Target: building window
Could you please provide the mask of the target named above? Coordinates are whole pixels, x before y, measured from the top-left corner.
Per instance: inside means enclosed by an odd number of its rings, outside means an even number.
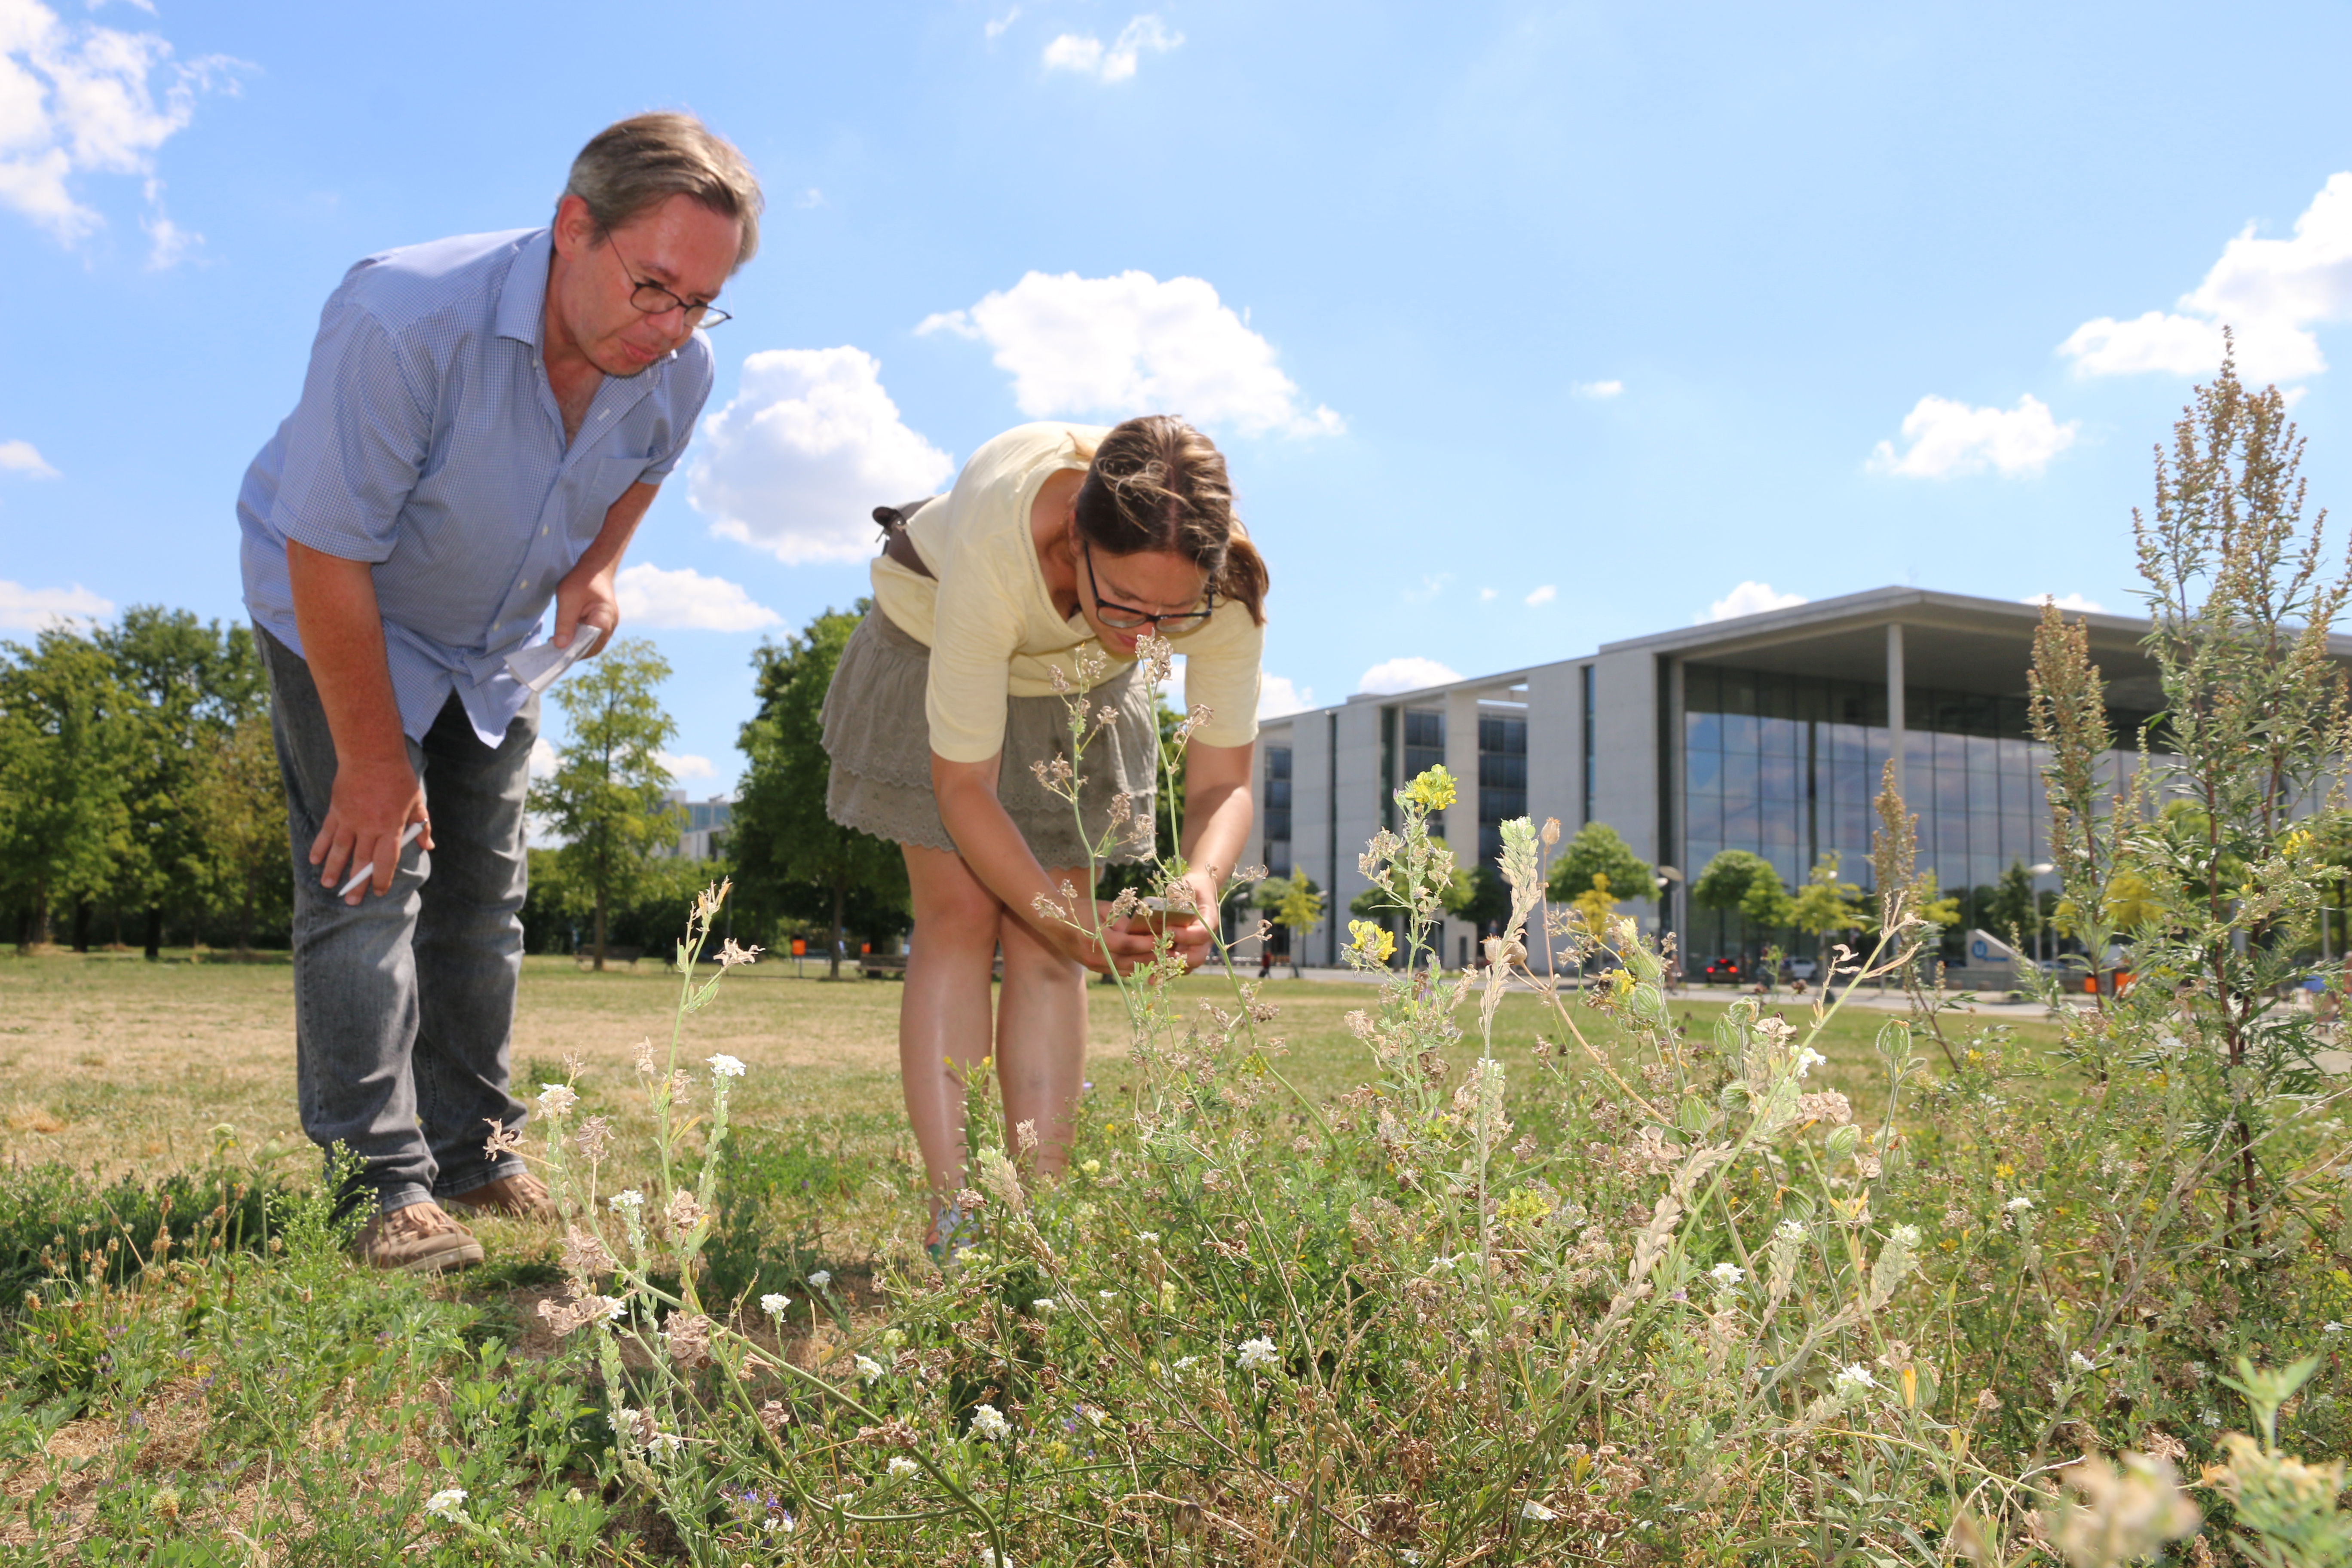
[[[1594,710],[1595,672],[1593,665],[1580,666],[1581,799],[1580,821],[1587,824],[1593,820],[1596,773],[1595,747],[1596,722]]]
[[[1527,756],[1528,721],[1523,718],[1482,714],[1478,721],[1479,752],[1477,785],[1478,862],[1481,866],[1492,866],[1501,852],[1500,823],[1527,815]]]
[[[1730,847],[1764,857],[1792,889],[1829,854],[1838,855],[1842,879],[1870,890],[1875,800],[1890,750],[1885,685],[1693,664],[1685,668],[1683,750],[1685,814],[1681,864],[1695,880],[1717,854]],[[1995,882],[2011,861],[2033,865],[2048,858],[2048,815],[2041,774],[2048,752],[2030,739],[2024,699],[1950,693],[1914,686],[1906,693],[1906,808],[1917,817],[1918,866],[1936,873],[1940,890],[1960,900],[1962,922],[1946,936],[1955,948],[1970,926],[1982,924]],[[1743,942],[1738,917],[1692,908],[1685,940],[1686,966],[1729,954]],[[2143,715],[2116,710],[2109,715],[2115,734],[2134,735]],[[2129,771],[2135,753],[2110,752],[2105,772],[2117,778]]]
[[[1292,873],[1292,752],[1290,747],[1266,747],[1265,752],[1263,810],[1265,865],[1273,875],[1286,877]]]

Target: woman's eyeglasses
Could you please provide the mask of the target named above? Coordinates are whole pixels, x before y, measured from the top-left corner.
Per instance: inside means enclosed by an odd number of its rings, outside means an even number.
[[[1194,609],[1175,613],[1154,613],[1108,601],[1102,595],[1093,567],[1090,544],[1082,541],[1089,584],[1098,616],[1104,624],[1120,630],[1135,629],[1149,625],[1164,633],[1186,632],[1204,623],[1214,610],[1214,586],[1206,587],[1202,601]]]

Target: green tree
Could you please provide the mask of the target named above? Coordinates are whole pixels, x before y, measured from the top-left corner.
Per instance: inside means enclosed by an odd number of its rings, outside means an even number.
[[[1768,936],[1794,923],[1795,905],[1776,868],[1768,862],[1759,861],[1737,906],[1741,915],[1756,931]]]
[[[1789,922],[1826,945],[1830,937],[1856,930],[1867,923],[1860,888],[1840,878],[1841,857],[1834,851],[1821,857],[1794,899]],[[1824,960],[1822,977],[1825,984],[1830,978],[1828,963]]]
[[[845,926],[854,897],[903,910],[908,898],[903,858],[896,844],[835,824],[824,811],[831,763],[822,745],[822,707],[843,648],[867,607],[862,601],[850,614],[826,610],[780,646],[764,640],[753,656],[761,708],[739,732],[739,746],[750,762],[733,814],[728,853],[750,900],[791,913],[813,894],[829,905],[831,974],[838,979]]]
[[[1299,978],[1301,956],[1306,934],[1320,922],[1324,916],[1324,897],[1311,879],[1300,875],[1289,879],[1275,913],[1275,921],[1289,933],[1288,946],[1294,979]]]
[[[681,819],[665,798],[670,782],[659,752],[676,734],[676,724],[658,701],[656,689],[671,673],[670,667],[645,639],[623,639],[554,689],[569,735],[554,775],[531,785],[528,804],[565,840],[559,854],[565,879],[593,909],[593,948],[596,970],[604,970],[610,912],[634,896],[654,853],[676,839]]]
[[[215,905],[234,915],[238,952],[250,952],[256,925],[265,915],[274,922],[290,909],[291,886],[287,803],[268,712],[257,710],[246,713],[217,744],[202,749],[195,757],[190,814],[199,823],[214,858]]]
[[[2038,901],[2032,882],[2032,873],[2021,860],[2014,859],[2002,874],[1984,909],[1992,933],[2018,946],[2021,952],[2029,953],[2039,929]]]
[[[123,694],[124,757],[121,784],[130,832],[110,882],[118,901],[144,911],[146,956],[158,958],[167,917],[186,917],[237,898],[236,877],[212,830],[217,825],[196,798],[208,759],[228,745],[239,724],[267,712],[267,689],[250,627],[200,620],[192,612],[138,605],[93,640],[110,655]]]
[[[1748,916],[1744,905],[1759,871],[1772,874],[1772,882],[1777,888],[1780,880],[1768,863],[1753,852],[1738,849],[1726,849],[1714,856],[1690,888],[1689,896],[1694,906],[1742,918],[1740,954],[1745,961]]]
[[[1656,875],[1652,864],[1640,859],[1613,827],[1594,820],[1579,828],[1559,853],[1547,884],[1547,897],[1555,903],[1569,905],[1593,887],[1596,877],[1605,876],[1610,891],[1616,901],[1646,901],[1655,896]]]
[[[128,819],[123,800],[125,746],[121,692],[110,654],[97,643],[68,629],[55,627],[39,632],[33,646],[0,645],[0,888],[22,914],[19,951],[49,941],[52,912],[59,903],[75,906],[104,887],[125,846]]]

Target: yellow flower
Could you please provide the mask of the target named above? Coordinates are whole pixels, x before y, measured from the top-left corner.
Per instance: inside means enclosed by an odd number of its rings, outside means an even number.
[[[1350,945],[1374,961],[1386,963],[1395,952],[1395,940],[1392,934],[1374,921],[1358,919],[1349,923]]]
[[[1456,799],[1456,782],[1442,764],[1427,770],[1416,777],[1408,787],[1406,793],[1409,798],[1430,812],[1444,811]]]

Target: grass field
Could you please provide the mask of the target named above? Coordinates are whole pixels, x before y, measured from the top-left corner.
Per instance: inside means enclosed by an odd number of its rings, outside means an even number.
[[[0,957],[0,1157],[17,1168],[53,1160],[104,1176],[152,1176],[204,1162],[226,1125],[247,1155],[309,1162],[295,1108],[291,968],[285,962],[149,963],[133,955]],[[688,1026],[688,1062],[723,1051],[748,1064],[734,1114],[746,1130],[851,1121],[876,1134],[899,1124],[896,1024],[900,983],[794,977],[789,960],[737,972]],[[594,974],[562,958],[526,960],[512,1052],[518,1084],[556,1075],[567,1051],[586,1063],[582,1089],[621,1121],[624,1147],[643,1146],[630,1118],[641,1104],[630,1066],[638,1041],[667,1042],[678,979],[651,963]],[[1318,1104],[1347,1091],[1366,1077],[1365,1052],[1343,1022],[1348,1011],[1374,1005],[1371,986],[1276,979],[1262,993],[1282,1011],[1270,1030],[1286,1042],[1284,1075]],[[1886,1016],[1858,1011],[1837,1018],[1824,1037],[1828,1083],[1867,1105],[1878,1073],[1869,1043]],[[1124,1014],[1108,988],[1093,988],[1090,1076],[1097,1097],[1114,1097],[1130,1075]],[[1538,1034],[1559,1035],[1535,996],[1512,994],[1497,1017],[1497,1054],[1520,1063]],[[1711,1026],[1729,998],[1696,991],[1671,1005],[1694,1030]],[[1224,979],[1202,975],[1184,982],[1184,993],[1213,1002],[1230,994]],[[1612,1038],[1608,1024],[1580,1006],[1574,1016],[1597,1040]],[[2049,1025],[2017,1025],[2025,1043],[2055,1041]]]

